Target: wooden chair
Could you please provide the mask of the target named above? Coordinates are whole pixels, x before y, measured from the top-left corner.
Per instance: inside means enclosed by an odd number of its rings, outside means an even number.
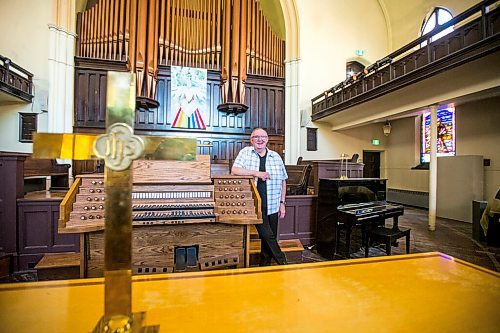
[[[312,170],[312,166],[309,164],[306,165],[285,165],[286,170],[288,175],[287,183],[287,187],[286,194],[289,195],[307,195],[307,190],[310,174]]]
[[[51,176],[51,187],[56,188],[63,188],[67,189],[69,184],[68,180],[69,174],[68,170],[72,166],[69,164],[58,164],[55,159],[34,159],[28,156],[24,163],[24,178],[27,179],[41,178]]]

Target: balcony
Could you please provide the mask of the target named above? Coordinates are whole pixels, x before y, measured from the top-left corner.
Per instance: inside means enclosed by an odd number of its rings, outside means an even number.
[[[14,63],[8,58],[0,55],[0,105],[20,103],[31,103],[33,98],[32,88],[33,90],[33,74],[32,74],[18,65]]]
[[[498,68],[497,58],[500,45],[500,8],[489,10],[488,6],[498,1],[483,1],[457,16],[445,24],[415,40],[366,68],[364,72],[355,75],[349,79],[338,84],[312,99],[312,121],[326,121],[332,123],[334,129],[377,120],[377,117],[368,113],[379,112],[378,120],[388,116],[387,105],[414,105],[400,99],[406,96],[417,96],[421,87],[420,81],[439,86],[448,85],[453,86],[449,79],[460,75],[463,81],[470,80],[472,76],[464,72],[469,67],[477,73],[478,68],[490,75],[496,75],[490,68]],[[455,28],[452,32],[434,41],[432,37],[450,27]],[[494,93],[498,93],[498,86]]]

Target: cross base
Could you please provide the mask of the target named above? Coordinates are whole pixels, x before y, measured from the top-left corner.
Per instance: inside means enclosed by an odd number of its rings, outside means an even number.
[[[136,312],[138,313],[133,313],[131,317],[123,316],[114,316],[106,320],[103,315],[100,319],[92,332],[93,333],[159,333],[159,325],[151,326],[143,326],[143,321],[145,320],[146,314],[145,312]]]

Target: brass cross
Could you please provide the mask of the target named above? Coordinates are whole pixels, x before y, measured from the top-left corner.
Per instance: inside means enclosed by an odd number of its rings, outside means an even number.
[[[158,332],[159,326],[142,327],[145,313],[131,313],[131,279],[132,209],[132,172],[130,166],[134,160],[142,157],[150,159],[194,160],[196,156],[196,139],[167,138],[163,137],[141,137],[133,134],[133,129],[135,114],[135,74],[127,72],[108,72],[107,80],[106,121],[106,134],[102,135],[34,133],[33,157],[38,158],[105,159],[106,208],[105,225],[105,304],[104,315],[92,332]]]

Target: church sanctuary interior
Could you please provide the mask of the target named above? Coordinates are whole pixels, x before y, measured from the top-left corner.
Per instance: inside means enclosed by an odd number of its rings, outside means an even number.
[[[334,332],[499,332],[500,295],[500,0],[475,0],[0,0],[0,281],[0,332]],[[261,243],[256,228],[265,216],[255,177],[230,174],[233,164],[241,149],[252,145],[251,134],[258,127],[268,132],[267,148],[280,154],[287,172],[285,215],[279,222],[276,238],[287,259],[286,265],[259,266]]]

